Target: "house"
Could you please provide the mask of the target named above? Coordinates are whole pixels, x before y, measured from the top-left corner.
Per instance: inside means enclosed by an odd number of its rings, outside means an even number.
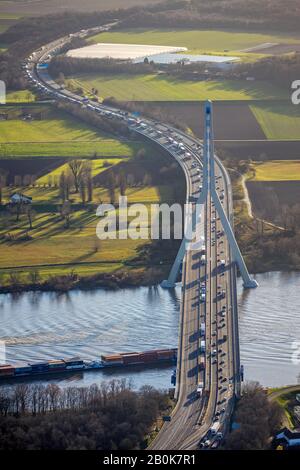
[[[278,446],[282,446],[284,449],[295,450],[300,450],[300,430],[292,431],[287,428],[283,428],[275,437],[273,441],[273,445],[276,449]]]
[[[10,203],[13,204],[22,204],[20,203],[27,204],[31,204],[32,202],[32,197],[27,196],[21,193],[14,193],[10,195]]]

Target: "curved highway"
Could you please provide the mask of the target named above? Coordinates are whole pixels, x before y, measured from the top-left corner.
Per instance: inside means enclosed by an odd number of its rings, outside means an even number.
[[[240,369],[237,306],[236,295],[236,266],[232,261],[230,249],[213,203],[209,197],[203,208],[203,217],[197,223],[197,229],[204,232],[205,246],[195,246],[186,252],[182,272],[182,296],[179,335],[176,394],[177,401],[169,422],[165,423],[155,440],[151,444],[150,449],[162,449],[175,450],[217,447],[227,431],[236,396],[240,394]],[[33,52],[23,64],[24,71],[31,86],[40,93],[58,101],[67,101],[103,116],[126,124],[130,130],[166,150],[180,165],[184,172],[187,185],[187,202],[191,203],[194,209],[201,190],[203,145],[201,141],[166,124],[147,118],[139,119],[121,110],[93,102],[62,88],[50,77],[44,64],[50,61],[52,57],[60,52],[73,37],[83,37],[96,32],[107,31],[111,25],[106,25],[90,30],[86,30],[58,39]],[[232,197],[230,179],[220,160],[216,159],[215,175],[218,193],[229,220],[233,223]]]

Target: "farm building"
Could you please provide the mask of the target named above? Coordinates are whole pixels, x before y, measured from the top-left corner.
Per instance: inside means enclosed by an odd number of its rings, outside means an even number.
[[[13,204],[21,204],[19,203],[27,204],[31,204],[32,202],[32,198],[21,193],[13,193],[10,197],[10,203]]]

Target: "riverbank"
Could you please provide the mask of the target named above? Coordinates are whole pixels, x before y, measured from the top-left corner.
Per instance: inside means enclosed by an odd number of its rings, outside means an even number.
[[[299,426],[299,420],[296,415],[295,411],[295,407],[300,405],[296,399],[296,395],[300,393],[300,384],[296,385],[292,385],[279,388],[274,388],[268,389],[268,397],[269,401],[274,401],[280,405],[283,410],[284,414],[284,425],[290,429],[294,429]]]
[[[0,286],[0,294],[30,292],[30,291],[39,292],[67,292],[75,289],[88,290],[103,288],[114,290],[115,289],[130,287],[138,287],[155,285],[161,282],[166,276],[171,266],[162,266],[141,267],[135,268],[131,267],[127,269],[124,268],[112,273],[101,273],[82,277],[73,272],[67,275],[58,276],[54,276],[42,282],[37,282],[19,283],[2,286]]]

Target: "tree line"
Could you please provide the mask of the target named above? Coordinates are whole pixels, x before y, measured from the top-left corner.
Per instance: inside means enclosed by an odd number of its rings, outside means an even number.
[[[296,79],[300,77],[300,53],[294,53],[288,56],[274,56],[261,59],[252,63],[237,65],[232,72],[228,72],[228,77],[233,74],[237,74],[241,77],[251,76],[257,79],[262,80],[269,81],[278,85],[290,89],[291,83]]]
[[[137,10],[136,13],[124,18],[120,27],[126,28],[138,26],[148,28],[176,28],[199,29],[226,28],[253,31],[261,30],[265,33],[266,29],[271,30],[297,31],[300,18],[300,6],[298,0],[190,0],[186,2],[174,2],[173,6],[171,1],[164,3],[171,9],[161,10],[159,14],[153,9]]]
[[[108,58],[78,58],[65,55],[58,55],[51,60],[49,67],[50,74],[54,77],[59,77],[60,73],[62,73],[68,76],[80,73],[91,73],[114,74],[133,74],[131,75],[152,73],[157,68],[153,63],[149,62],[133,63],[123,60],[122,61]]]
[[[99,450],[138,449],[146,446],[145,437],[151,431],[155,421],[162,412],[166,412],[170,404],[168,395],[149,386],[144,386],[138,391],[134,391],[126,379],[110,381],[88,387],[73,387],[61,388],[54,384],[45,385],[37,384],[21,384],[0,390],[0,450],[61,450],[80,449]]]

